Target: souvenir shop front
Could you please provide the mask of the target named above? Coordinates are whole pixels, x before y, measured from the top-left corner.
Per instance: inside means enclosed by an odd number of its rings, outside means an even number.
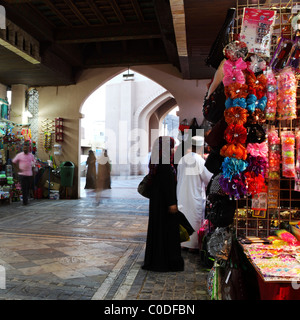
[[[211,123],[211,128],[206,135],[206,143],[212,148],[205,164],[214,175],[207,189],[206,225],[198,231],[201,251],[205,255],[204,260],[214,259],[208,279],[208,289],[212,299],[241,299],[300,300],[300,119],[300,91],[299,87],[300,73],[300,3],[291,1],[267,1],[263,4],[249,5],[248,1],[237,1],[237,7],[228,11],[226,19],[207,61],[216,71],[203,105],[204,118]],[[217,53],[219,43],[223,43],[222,54]]]
[[[32,180],[30,191],[30,197],[37,199],[46,198],[54,200],[67,197],[68,188],[72,187],[74,174],[74,164],[69,161],[61,162],[59,166],[56,165],[54,155],[61,155],[61,144],[63,140],[63,119],[59,118],[50,121],[47,118],[43,123],[47,122],[47,128],[42,126],[44,141],[41,147],[48,153],[49,157],[46,161],[37,157],[37,150],[36,141],[32,138],[31,127],[30,123],[24,124],[20,124],[10,120],[10,106],[7,100],[0,98],[1,107],[0,130],[0,205],[5,202],[8,203],[22,201],[22,192],[17,173],[12,161],[16,154],[22,152],[25,143],[29,146],[29,150],[35,157]],[[54,124],[49,129],[49,122]],[[54,145],[54,138],[56,143]]]

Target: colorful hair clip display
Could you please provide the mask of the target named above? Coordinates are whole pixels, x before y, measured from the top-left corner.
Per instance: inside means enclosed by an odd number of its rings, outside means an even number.
[[[268,161],[266,157],[256,156],[249,155],[247,159],[248,165],[246,172],[252,172],[256,175],[261,175],[264,177],[266,177],[267,169],[268,165]]]
[[[282,154],[282,175],[285,177],[290,178],[294,178],[296,173],[295,170],[295,163],[294,159],[295,153],[294,155],[295,143],[295,136],[293,132],[291,131],[285,131],[281,133]]]
[[[249,115],[248,122],[250,124],[262,124],[266,122],[265,114],[262,110],[258,109],[256,109]]]
[[[223,82],[224,86],[228,86],[232,83],[237,83],[244,84],[245,82],[245,77],[243,72],[247,67],[247,63],[241,58],[237,59],[239,60],[234,61],[230,60],[226,60],[223,66],[223,74],[224,72]]]
[[[252,171],[248,171],[244,173],[245,179],[246,177],[246,182],[247,186],[248,194],[252,195],[259,194],[265,187],[266,189],[265,181],[264,177],[260,174],[256,175],[257,174]]]
[[[222,165],[222,173],[224,177],[230,179],[230,180],[236,175],[242,172],[247,168],[248,164],[247,162],[239,159],[234,158],[226,157],[223,162]]]
[[[261,143],[265,141],[265,132],[262,126],[258,124],[252,124],[248,126],[248,130],[247,143]]]
[[[233,83],[229,84],[231,85],[225,86],[224,91],[226,98],[236,99],[237,98],[246,98],[248,94],[248,88],[247,84]]]
[[[232,107],[226,110],[225,110],[224,114],[225,120],[228,125],[242,125],[246,123],[247,122],[248,114],[247,110],[244,109],[240,107]]]
[[[296,101],[297,81],[295,76],[291,68],[286,68],[280,72],[278,76],[278,86],[277,109],[277,116],[278,120],[292,120],[297,117],[296,112]]]
[[[227,142],[232,144],[236,144],[238,143],[243,144],[246,142],[247,136],[247,129],[242,125],[233,125],[231,124],[230,126],[229,124],[224,133],[224,137]]]
[[[224,50],[223,48],[223,53],[226,58],[232,61],[235,61],[239,59],[240,58],[245,59],[248,53],[248,49],[246,43],[238,40],[231,42],[225,46]]]
[[[250,59],[251,60],[247,62],[247,69],[254,73],[258,73],[265,70],[266,68],[266,62],[263,58],[258,55],[254,54],[255,55],[251,55]]]
[[[242,144],[238,143],[236,144],[228,144],[224,145],[220,151],[220,155],[224,157],[236,158],[237,159],[246,160],[247,156],[247,151],[245,147]]]
[[[247,147],[247,151],[251,156],[256,157],[260,157],[267,158],[268,156],[268,144],[265,142],[261,142],[263,143],[248,143]]]
[[[266,95],[267,97],[267,104],[265,110],[265,115],[267,120],[275,120],[277,104],[277,82],[276,78],[274,74],[271,70],[268,70],[266,75],[267,81],[267,91]]]
[[[234,99],[228,98],[227,100],[226,98],[225,105],[226,109],[232,108],[233,107],[237,107],[237,106],[245,109],[247,106],[246,99],[244,98],[238,98]]]
[[[295,132],[296,146],[296,164],[295,169],[296,173],[295,180],[295,185],[294,190],[300,192],[300,130],[299,130]]]
[[[280,179],[280,172],[281,152],[280,139],[277,130],[271,128],[268,132],[268,141],[269,155],[268,176],[269,179]]]
[[[268,97],[264,96],[258,100],[256,96],[257,95],[251,94],[250,93],[246,101],[247,103],[247,107],[246,107],[250,112],[254,112],[256,108],[260,109],[260,110],[264,111],[265,108],[267,103],[267,98]]]
[[[246,184],[244,176],[240,175],[235,175],[231,180],[222,176],[220,178],[219,182],[222,189],[226,194],[234,198],[235,199],[240,199],[245,196],[247,195],[247,191]]]
[[[245,72],[246,76],[246,82],[248,86],[248,90],[249,94],[254,94],[257,98],[258,100],[262,98],[262,97],[266,95],[266,91],[267,79],[265,75],[263,74],[261,74],[256,77],[256,75],[252,72],[248,70]]]

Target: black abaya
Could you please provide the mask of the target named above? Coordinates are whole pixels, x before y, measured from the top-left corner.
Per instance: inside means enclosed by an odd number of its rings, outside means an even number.
[[[151,188],[151,192],[149,210],[149,218],[146,249],[143,269],[155,271],[183,271],[184,267],[184,262],[181,253],[179,229],[179,217],[177,213],[168,213],[168,207],[177,204],[176,191],[176,182],[174,173],[171,165],[159,165],[157,173],[153,178]]]

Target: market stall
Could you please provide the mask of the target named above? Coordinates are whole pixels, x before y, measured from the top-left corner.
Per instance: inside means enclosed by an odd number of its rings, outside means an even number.
[[[233,273],[223,271],[234,263],[230,247],[237,242],[256,274],[257,287],[260,293],[260,299],[300,299],[300,288],[297,284],[300,280],[300,239],[298,231],[300,216],[299,178],[300,178],[299,82],[300,42],[298,21],[300,17],[298,10],[300,3],[295,2],[273,1],[249,6],[248,1],[237,1],[236,14],[228,42],[223,49],[224,58],[217,70],[204,104],[203,112],[205,117],[214,116],[211,131],[206,140],[216,154],[220,157],[209,167],[214,168],[214,176],[207,192],[207,201],[206,216],[212,225],[213,231],[209,230],[208,250],[215,259],[214,272],[210,274],[213,299],[225,299],[226,295],[222,289],[227,286]],[[245,278],[240,270],[239,282],[244,282]],[[225,100],[224,104],[219,103],[221,95]],[[248,286],[242,286],[245,292]]]

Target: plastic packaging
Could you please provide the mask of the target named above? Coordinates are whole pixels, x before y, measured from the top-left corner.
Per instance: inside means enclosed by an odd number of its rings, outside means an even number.
[[[281,134],[282,154],[282,175],[285,177],[290,178],[294,178],[296,174],[295,169],[295,162],[294,158],[295,154],[294,150],[295,148],[295,136],[293,132],[291,131],[283,131]]]

